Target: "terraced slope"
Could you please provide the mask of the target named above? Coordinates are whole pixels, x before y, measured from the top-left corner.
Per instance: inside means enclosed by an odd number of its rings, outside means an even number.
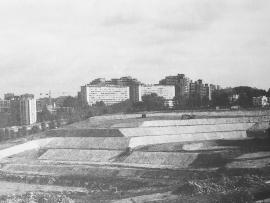
[[[123,128],[118,130],[126,137],[147,136],[169,135],[175,135],[197,133],[218,132],[225,132],[230,131],[228,132],[239,131],[246,131],[256,123],[235,123],[231,124],[225,124],[207,125],[203,125],[183,126],[179,126],[159,127],[135,128]]]
[[[179,120],[160,120],[144,121],[141,126],[142,127],[153,127],[172,126],[180,126],[199,125],[209,125],[224,124],[243,123],[255,123],[265,121],[269,121],[270,119],[270,117],[268,116],[263,116],[261,117],[245,117],[225,118],[209,118],[199,119]]]
[[[63,149],[61,148],[68,149],[104,149],[121,150],[125,150],[129,145],[130,138],[120,137],[54,137],[51,142],[50,142],[43,148],[56,148]]]

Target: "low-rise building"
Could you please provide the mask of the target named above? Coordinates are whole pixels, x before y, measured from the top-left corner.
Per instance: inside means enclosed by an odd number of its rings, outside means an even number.
[[[238,94],[233,94],[229,96],[229,100],[230,104],[232,104],[238,101],[240,95]]]
[[[254,106],[258,106],[263,107],[269,106],[269,101],[270,99],[265,96],[262,96],[258,97],[253,97],[252,100]]]

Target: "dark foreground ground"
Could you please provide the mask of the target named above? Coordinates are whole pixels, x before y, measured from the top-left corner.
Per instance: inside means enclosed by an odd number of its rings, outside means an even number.
[[[263,130],[254,132],[260,138],[239,140],[217,140],[188,143],[175,143],[155,145],[142,147],[134,150],[145,152],[181,152],[186,161],[181,162],[185,167],[176,169],[143,167],[143,166],[81,163],[74,161],[66,162],[51,160],[38,160],[40,156],[45,153],[46,149],[28,151],[0,160],[0,202],[61,202],[65,203],[74,202],[120,202],[124,203],[145,202],[201,202],[205,203],[212,202],[269,202],[270,196],[270,143],[269,134]],[[112,127],[119,124],[123,126],[136,127],[142,120],[130,118],[126,119],[95,120],[91,122],[91,127],[96,128]],[[20,138],[11,142],[5,141],[0,144],[0,149],[23,143],[28,140],[46,137],[44,132],[35,137]],[[83,122],[66,127],[69,128],[89,128],[89,122]],[[124,152],[122,157],[118,157],[120,162],[126,156]],[[166,119],[161,116],[154,119]],[[182,118],[174,116],[173,120]],[[196,159],[191,158],[198,154]]]
[[[64,172],[69,167],[76,171],[76,165],[62,164],[52,166],[50,163],[36,163],[27,169],[27,174],[22,167],[15,172],[0,172],[0,202],[92,202],[202,202],[254,202],[270,198],[270,152],[269,139],[254,139],[256,140],[234,141],[219,141],[205,142],[204,145],[208,150],[198,150],[194,152],[200,152],[200,158],[186,169],[179,170],[165,169],[156,169],[134,168],[86,165],[84,173],[74,171],[68,174]],[[176,142],[173,146],[167,144],[138,149],[144,151],[169,151],[182,150]],[[14,164],[19,163],[21,155],[9,158]],[[29,156],[29,164],[31,161],[31,153],[28,155],[24,153],[24,158]],[[2,163],[2,168],[6,163]],[[215,147],[209,151],[214,145]]]

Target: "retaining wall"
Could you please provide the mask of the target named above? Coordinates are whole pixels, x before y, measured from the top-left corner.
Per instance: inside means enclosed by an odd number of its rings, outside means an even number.
[[[51,130],[46,132],[46,136],[51,137],[123,137],[122,133],[117,129],[58,129],[54,130]]]
[[[247,130],[255,124],[253,123],[236,123],[234,124],[226,124],[208,125],[204,125],[184,126],[179,126],[159,127],[135,128],[125,128],[119,129],[122,134],[127,137],[145,136],[166,135],[173,135],[190,133],[194,133],[215,132],[236,131],[245,131]]]
[[[126,149],[129,145],[129,142],[130,138],[120,137],[54,137],[53,140],[43,147],[48,148],[64,148],[69,149],[67,148],[76,149],[115,149],[122,150]]]
[[[136,151],[126,156],[122,156],[122,151],[100,150],[92,150],[58,149],[50,149],[38,159],[43,160],[66,161],[78,161],[92,163],[92,164],[97,163],[102,163],[106,164],[112,163],[114,164],[119,163],[128,164],[160,166],[171,166],[183,168],[187,167],[195,161],[199,153],[189,153],[167,152],[144,152]]]
[[[171,116],[173,117],[177,116],[181,116],[185,114],[191,115],[217,117],[234,117],[241,116],[245,117],[250,116],[269,116],[270,114],[270,110],[263,110],[243,111],[232,111],[228,110],[224,111],[194,111],[188,110],[190,111],[170,112],[146,112],[147,117]],[[136,113],[138,114],[126,114],[110,115],[98,116],[90,118],[89,121],[94,120],[105,120],[118,119],[137,118],[141,118],[142,114],[140,113]]]
[[[52,138],[44,138],[46,139],[42,139],[30,141],[23,144],[20,144],[6,149],[0,150],[0,159],[4,158],[29,150],[38,149],[44,146],[52,140]]]
[[[225,139],[223,140],[239,139],[243,139],[247,137],[246,131],[235,131],[231,132],[217,132],[197,133],[189,134],[169,135],[148,136],[134,137],[133,136],[130,140],[129,147],[134,148],[142,146],[150,145],[167,143],[182,142],[193,142],[209,140],[218,140]]]
[[[174,126],[193,125],[206,125],[223,124],[242,123],[254,123],[264,121],[268,121],[270,120],[270,116],[263,116],[261,117],[246,117],[226,118],[210,118],[200,119],[180,120],[160,120],[144,121],[141,126],[142,127],[149,127]]]

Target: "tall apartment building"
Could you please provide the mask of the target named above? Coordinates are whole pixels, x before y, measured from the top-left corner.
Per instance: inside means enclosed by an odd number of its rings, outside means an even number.
[[[9,124],[13,126],[17,126],[20,125],[20,96],[13,96],[13,98],[11,98],[10,103],[10,117]]]
[[[96,78],[98,79],[94,79],[94,80],[90,82],[90,85],[99,85],[107,83],[106,82],[105,78]]]
[[[20,124],[23,125],[29,125],[35,123],[36,123],[37,119],[36,98],[35,100],[34,95],[29,94],[25,94],[20,97]]]
[[[142,97],[145,95],[149,95],[153,93],[157,94],[159,96],[164,98],[167,105],[171,107],[173,106],[173,100],[175,96],[175,86],[171,85],[139,85],[130,87],[132,90],[132,91],[134,94],[130,99],[131,101],[136,102],[142,101]]]
[[[0,98],[0,112],[9,112],[10,110],[10,100],[1,100]]]
[[[99,78],[95,79],[89,83],[91,84],[89,85],[111,85],[126,86],[130,86],[136,84],[140,84],[142,83],[135,78],[130,77],[132,76],[126,76],[124,77],[118,78],[114,78],[110,80],[106,80],[105,78]]]
[[[192,96],[196,95],[200,97],[201,98],[207,97],[211,102],[214,91],[219,90],[221,89],[219,85],[207,84],[203,84],[203,82],[200,78],[199,80],[190,83],[190,95]]]
[[[104,86],[108,87],[103,89],[106,90],[110,87],[110,88],[115,87],[128,87],[129,91],[129,99],[133,101],[138,101],[139,99],[138,94],[139,96],[138,90],[138,86],[142,84],[142,83],[135,78],[133,78],[129,76],[125,76],[125,77],[118,78],[114,78],[110,80],[106,80],[105,78],[98,78],[92,81],[91,81],[89,85],[98,86]],[[86,90],[85,88],[81,88],[80,97],[81,95],[82,101],[87,101],[87,99],[85,95],[87,95],[85,91]],[[114,90],[118,90],[115,92],[118,92],[119,88],[118,88]],[[108,104],[112,102],[110,102],[107,102]],[[119,103],[117,102],[113,102],[114,103]],[[108,100],[108,99],[109,98],[105,99]]]
[[[163,79],[160,81],[159,82],[160,85],[171,85],[175,86],[175,96],[178,97],[183,97],[183,96],[187,97],[189,96],[190,88],[190,84],[191,80],[183,74],[179,74],[175,76],[168,76]]]
[[[103,101],[106,105],[110,105],[124,101],[129,99],[129,87],[117,85],[86,85],[81,87],[81,91],[82,101],[87,104],[89,105],[93,105],[97,102]]]
[[[25,95],[18,96],[14,96],[10,101],[10,109],[11,115],[10,120],[10,124],[15,126],[16,125],[29,125],[35,123],[37,119],[36,100],[35,101],[34,95],[29,94],[25,94]]]
[[[159,96],[164,98],[166,100],[173,100],[173,99],[175,96],[175,87],[171,85],[141,85],[140,87],[139,85],[139,89],[140,95],[139,93],[140,101],[141,101],[142,96],[147,95],[154,93],[155,93]]]
[[[15,96],[14,93],[8,93],[4,94],[4,100],[10,100]]]
[[[203,82],[200,78],[199,80],[190,83],[190,95],[193,96],[199,96],[197,97],[203,98],[205,97],[209,99],[210,100],[212,99],[212,95],[214,90],[215,90],[215,86],[211,84],[210,85],[206,84],[203,84]]]

